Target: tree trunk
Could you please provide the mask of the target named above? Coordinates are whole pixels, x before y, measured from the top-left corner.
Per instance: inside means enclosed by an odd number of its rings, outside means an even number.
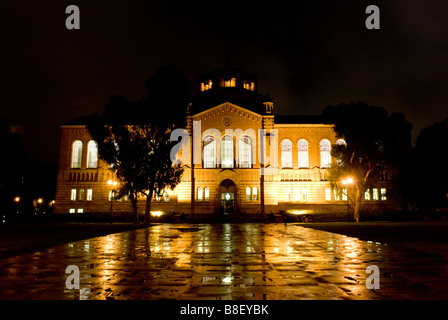
[[[150,213],[152,197],[153,193],[153,189],[150,189],[149,194],[148,194],[146,199],[145,214],[145,218],[144,223],[145,225],[149,225],[150,223]]]
[[[355,219],[357,223],[359,223],[360,211],[361,206],[362,196],[361,190],[357,187],[356,189],[355,204],[354,215],[354,219]]]
[[[137,192],[136,192],[132,190],[130,193],[131,204],[132,206],[134,217],[134,222],[137,224],[139,224],[138,210],[137,203]]]

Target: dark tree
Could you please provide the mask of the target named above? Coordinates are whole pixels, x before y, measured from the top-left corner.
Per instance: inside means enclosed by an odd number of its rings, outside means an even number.
[[[448,170],[446,164],[448,157],[448,149],[445,142],[448,141],[448,118],[443,121],[434,124],[422,130],[416,141],[415,148],[412,177],[414,183],[410,184],[412,187],[412,193],[417,203],[420,208],[439,208],[448,206]]]
[[[186,79],[173,65],[159,69],[152,77],[147,80],[146,85],[148,93],[146,97],[134,102],[130,102],[122,96],[112,96],[102,116],[92,117],[91,122],[88,126],[89,132],[98,144],[99,156],[112,166],[121,181],[120,195],[129,193],[135,216],[137,217],[137,197],[140,193],[146,196],[145,217],[145,223],[149,223],[151,203],[154,194],[161,196],[167,188],[173,189],[179,182],[183,169],[179,166],[172,163],[170,157],[170,151],[176,143],[169,140],[170,134],[172,130],[182,125],[185,120],[185,112],[188,101],[188,88]]]
[[[332,154],[338,161],[331,165],[329,179],[335,188],[342,189],[341,183],[344,177],[352,177],[355,190],[355,203],[354,218],[358,223],[361,206],[362,196],[367,189],[375,185],[385,171],[396,172],[404,160],[403,155],[408,154],[411,147],[411,133],[412,126],[402,114],[390,114],[383,108],[370,106],[363,102],[345,104],[341,103],[335,106],[327,106],[323,112],[326,122],[334,124],[337,137],[345,139],[347,145],[333,145]]]
[[[26,154],[23,142],[23,136],[17,132],[16,127],[8,124],[6,120],[0,118],[0,144],[3,152],[0,157],[0,211],[10,212],[15,205],[13,202],[14,197],[23,193],[24,191],[22,187],[23,182],[24,170],[26,167]]]

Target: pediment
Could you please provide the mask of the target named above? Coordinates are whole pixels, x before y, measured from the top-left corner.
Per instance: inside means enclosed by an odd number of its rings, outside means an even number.
[[[262,117],[260,114],[254,112],[234,104],[229,102],[225,102],[209,109],[203,111],[193,116],[193,120],[204,120],[209,119],[212,117],[230,115],[237,116],[257,121],[261,121]]]

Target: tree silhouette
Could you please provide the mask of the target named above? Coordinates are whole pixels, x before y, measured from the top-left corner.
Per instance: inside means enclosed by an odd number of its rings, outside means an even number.
[[[327,106],[322,113],[327,123],[333,123],[337,137],[345,139],[347,145],[333,145],[332,150],[332,156],[338,159],[337,163],[333,163],[330,169],[329,179],[334,187],[342,189],[341,180],[345,177],[354,177],[355,203],[354,218],[358,223],[361,206],[362,196],[367,189],[375,185],[385,170],[396,174],[396,172],[404,160],[404,155],[408,154],[411,147],[411,133],[412,126],[405,118],[403,114],[398,113],[389,115],[385,108],[370,106],[362,102],[346,104],[342,103],[335,106]]]
[[[162,196],[166,189],[172,189],[179,183],[183,170],[180,166],[171,162],[170,151],[176,143],[169,140],[171,131],[182,125],[185,120],[185,112],[189,97],[186,78],[173,66],[167,66],[160,69],[146,81],[147,96],[139,100],[132,102],[121,96],[112,96],[102,116],[96,116],[92,117],[88,126],[89,132],[98,145],[99,156],[109,164],[115,171],[121,182],[119,195],[129,194],[135,216],[138,217],[137,198],[140,193],[146,196],[145,217],[145,223],[149,223],[150,218],[151,202],[154,194]]]
[[[448,204],[448,170],[446,164],[446,159],[448,159],[448,149],[445,142],[448,141],[448,118],[440,122],[435,123],[421,131],[419,136],[416,140],[413,165],[413,183],[409,184],[413,191],[413,195],[417,203],[420,208],[429,208],[446,207]]]

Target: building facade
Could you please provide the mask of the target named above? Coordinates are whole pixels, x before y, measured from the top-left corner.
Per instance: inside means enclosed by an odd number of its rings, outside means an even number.
[[[198,93],[192,100],[186,112],[186,130],[189,136],[188,143],[184,145],[179,153],[184,169],[182,180],[174,190],[166,190],[163,196],[153,198],[152,211],[160,213],[179,213],[204,215],[264,215],[283,211],[298,214],[309,213],[346,212],[350,201],[350,189],[334,190],[327,179],[328,168],[337,162],[331,156],[331,149],[334,144],[344,144],[345,140],[337,138],[332,125],[324,124],[319,116],[275,115],[274,104],[268,95],[258,94],[258,77],[227,65],[198,78]],[[61,126],[61,143],[59,171],[55,204],[55,213],[83,213],[132,212],[130,201],[125,197],[114,201],[116,176],[99,157],[96,144],[88,134],[85,118],[81,117]],[[362,204],[366,209],[397,205],[388,196],[388,181],[380,181],[377,187],[366,191]],[[140,198],[139,208],[143,212],[145,198]]]

